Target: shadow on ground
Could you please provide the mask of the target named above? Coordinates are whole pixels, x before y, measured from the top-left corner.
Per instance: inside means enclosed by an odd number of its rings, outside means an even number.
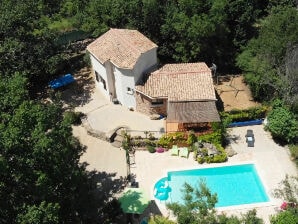
[[[228,135],[226,139],[227,143],[227,144],[236,143],[237,143],[237,141],[241,139],[240,135],[236,135],[232,134],[234,135]]]
[[[80,191],[81,199],[78,203],[79,210],[86,216],[82,218],[87,223],[117,223],[122,224],[126,223],[126,215],[122,211],[119,203],[115,196],[116,195],[121,193],[127,184],[127,179],[121,177],[116,179],[116,173],[112,173],[92,171],[86,171],[87,177],[86,182],[78,190]],[[87,166],[84,162],[83,166]]]
[[[115,194],[120,194],[128,184],[127,179],[120,177],[119,179],[115,179],[117,173],[109,173],[92,171],[88,173],[88,177],[90,181],[92,192],[90,192],[91,198],[88,202],[89,206],[92,205],[93,211],[89,211],[90,218],[89,220],[91,224],[95,220],[99,223],[116,223],[120,224],[133,223],[140,223],[142,219],[146,218],[147,219],[153,215],[163,215],[154,200],[150,201],[149,205],[141,215],[135,214],[125,214],[122,210],[119,201],[115,198]]]
[[[87,68],[84,68],[74,72],[75,82],[71,84],[54,91],[55,90],[50,90],[53,91],[55,95],[60,95],[65,108],[72,108],[85,105],[86,104],[91,100],[92,89],[93,89],[95,84],[93,79],[91,75],[91,71]]]

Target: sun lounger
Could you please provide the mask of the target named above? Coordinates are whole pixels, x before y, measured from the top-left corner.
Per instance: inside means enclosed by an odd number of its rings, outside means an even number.
[[[179,154],[179,150],[177,146],[175,145],[174,144],[171,150],[170,149],[171,155],[173,155],[178,156]]]
[[[180,154],[179,152],[181,158],[182,157],[188,158],[188,154],[189,154],[188,148],[184,147],[180,149]]]

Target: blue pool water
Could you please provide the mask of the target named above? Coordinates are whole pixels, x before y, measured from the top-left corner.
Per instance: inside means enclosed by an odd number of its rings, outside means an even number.
[[[265,202],[270,201],[265,191],[254,164],[243,164],[245,165],[226,166],[222,167],[199,169],[178,171],[168,172],[168,176],[161,179],[154,185],[154,194],[157,199],[168,202],[176,202],[183,203],[181,190],[185,182],[186,182],[194,187],[198,188],[200,180],[203,180],[212,193],[217,193],[218,198],[218,202],[215,207],[220,207]]]

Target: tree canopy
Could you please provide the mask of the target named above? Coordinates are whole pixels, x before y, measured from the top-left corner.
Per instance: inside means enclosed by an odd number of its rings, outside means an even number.
[[[297,87],[298,83],[297,74],[297,67],[295,61],[297,62],[297,58],[298,28],[296,24],[298,23],[298,14],[296,9],[292,7],[275,7],[271,9],[269,16],[262,20],[259,35],[255,38],[249,41],[249,42],[245,49],[237,59],[238,66],[246,72],[246,79],[250,86],[256,99],[263,100],[270,100],[274,98],[280,98],[284,99],[292,104],[297,104],[297,102],[293,102],[293,98],[297,100]]]

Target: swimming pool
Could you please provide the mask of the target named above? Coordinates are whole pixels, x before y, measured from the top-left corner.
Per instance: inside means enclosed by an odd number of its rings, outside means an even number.
[[[162,178],[158,181],[156,183],[154,187],[154,197],[162,201],[183,203],[181,190],[185,182],[186,182],[194,187],[199,187],[199,180],[204,180],[212,193],[217,193],[218,198],[218,202],[215,207],[220,207],[258,203],[270,201],[266,193],[263,185],[259,177],[254,164],[241,164],[243,165],[224,166],[220,167],[199,169],[176,171],[168,172],[167,177]]]

